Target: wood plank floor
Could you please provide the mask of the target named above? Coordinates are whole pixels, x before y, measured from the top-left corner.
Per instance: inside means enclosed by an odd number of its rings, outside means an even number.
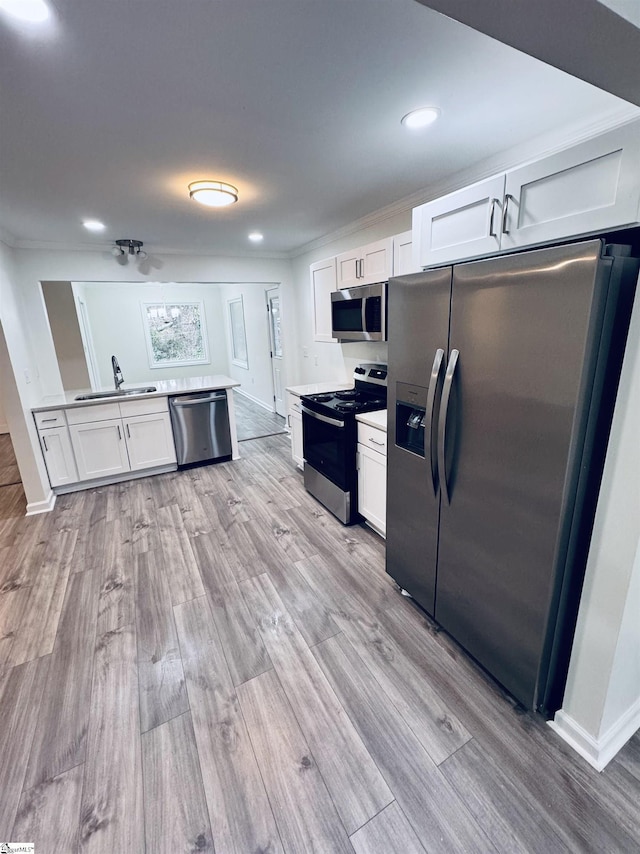
[[[183,852],[413,854],[420,852],[640,852],[640,735],[636,735],[602,774],[598,774],[556,737],[540,717],[524,712],[409,600],[399,595],[384,569],[384,542],[363,526],[344,527],[307,494],[291,460],[288,437],[277,435],[243,442],[240,460],[58,497],[54,512],[25,519],[11,487],[0,487],[0,839],[34,842],[37,854],[111,854],[116,851],[155,854]]]
[[[235,390],[233,394],[234,400],[237,435],[240,442],[282,433],[285,433],[285,419],[274,412],[270,412],[241,393]]]
[[[11,439],[9,433],[0,434],[0,487],[20,483],[21,481],[19,472]]]

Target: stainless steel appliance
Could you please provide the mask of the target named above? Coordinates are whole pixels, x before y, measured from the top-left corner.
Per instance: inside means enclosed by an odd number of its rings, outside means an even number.
[[[232,452],[226,389],[209,392],[201,392],[169,397],[169,407],[176,449],[177,461],[179,466],[231,457]]]
[[[389,280],[389,421],[387,521],[387,572],[525,706],[551,713],[561,705],[589,543],[638,268],[627,247],[607,246],[603,240],[595,240],[502,256]]]
[[[374,363],[363,363],[354,369],[354,388],[321,394],[303,395],[301,401],[303,428],[304,481],[306,489],[345,524],[354,524],[358,519],[356,454],[357,438],[356,415],[361,412],[385,409],[387,397],[387,365]]]
[[[386,315],[387,283],[378,283],[373,285],[360,286],[331,292],[332,336],[341,341],[387,341]]]

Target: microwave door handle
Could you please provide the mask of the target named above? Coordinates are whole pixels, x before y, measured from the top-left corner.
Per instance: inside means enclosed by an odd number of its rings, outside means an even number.
[[[368,331],[367,327],[366,316],[366,305],[368,297],[363,297],[362,300],[361,316],[362,332],[364,333]]]

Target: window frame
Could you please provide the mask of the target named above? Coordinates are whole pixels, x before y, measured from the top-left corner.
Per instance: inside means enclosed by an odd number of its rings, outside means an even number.
[[[248,346],[245,315],[244,311],[243,295],[227,299],[227,317],[229,332],[230,354],[232,364],[247,370],[249,369],[248,350]],[[245,357],[243,360],[237,353],[237,343],[234,334],[234,322],[232,308],[238,305],[240,306],[240,316],[244,337],[244,343]]]
[[[209,352],[208,339],[204,301],[200,300],[174,300],[170,301],[160,300],[144,300],[140,303],[149,367],[152,371],[169,368],[205,365],[211,363]],[[151,333],[148,314],[148,307],[164,306],[168,309],[175,306],[196,306],[198,310],[204,355],[202,359],[187,359],[156,361],[151,338]]]

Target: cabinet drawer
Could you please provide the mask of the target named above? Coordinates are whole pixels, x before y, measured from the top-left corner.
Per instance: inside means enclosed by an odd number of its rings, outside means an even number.
[[[119,403],[120,413],[123,418],[127,418],[141,415],[145,415],[168,412],[168,402],[167,397],[157,397],[153,398],[146,398],[123,401]]]
[[[88,423],[121,418],[119,402],[104,404],[90,405],[79,407],[71,408],[67,410],[67,420],[70,425]]]
[[[378,429],[362,423],[358,423],[358,443],[385,456],[387,452],[387,435],[385,431]]]
[[[66,426],[64,410],[50,410],[48,411],[36,412],[34,415],[35,421],[38,429],[47,429],[57,427]]]

